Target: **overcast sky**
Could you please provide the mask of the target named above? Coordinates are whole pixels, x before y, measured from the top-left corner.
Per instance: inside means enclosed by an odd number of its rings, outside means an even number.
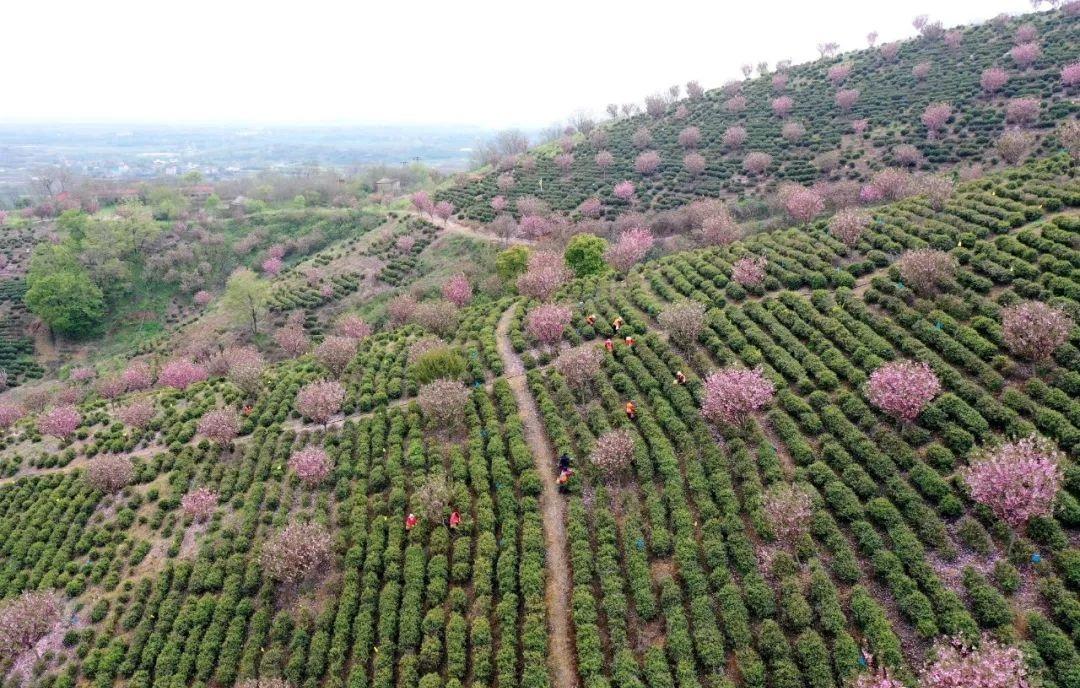
[[[949,26],[1030,8],[1024,0],[913,0],[909,3],[838,0],[733,3],[729,0],[668,0],[634,3],[603,0],[382,0],[259,0],[186,0],[182,3],[139,0],[16,0],[5,4],[0,52],[4,73],[0,94],[0,121],[107,121],[183,123],[453,123],[495,127],[547,125],[583,108],[601,116],[605,103],[636,101],[671,84],[696,79],[709,89],[737,76],[741,63],[790,58],[797,62],[815,57],[817,43],[836,40],[844,50],[864,47],[866,33],[877,29],[883,42],[912,35],[911,18],[923,12]]]

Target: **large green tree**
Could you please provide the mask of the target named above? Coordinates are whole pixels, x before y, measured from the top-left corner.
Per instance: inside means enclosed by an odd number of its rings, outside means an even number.
[[[511,283],[526,270],[529,254],[529,250],[523,246],[514,246],[504,250],[497,255],[495,262],[495,268],[500,277],[507,283]]]
[[[105,310],[103,293],[91,280],[84,269],[66,269],[35,277],[24,298],[29,309],[59,334],[76,338],[89,336],[99,330]]]
[[[264,313],[270,296],[270,283],[258,277],[252,270],[245,268],[238,268],[229,277],[221,303],[223,308],[237,321],[246,323],[254,334],[258,334],[258,324]]]
[[[600,237],[586,233],[573,236],[567,245],[564,255],[567,266],[574,272],[577,277],[583,277],[600,274],[605,270],[605,263],[602,256],[607,248],[607,241]]]

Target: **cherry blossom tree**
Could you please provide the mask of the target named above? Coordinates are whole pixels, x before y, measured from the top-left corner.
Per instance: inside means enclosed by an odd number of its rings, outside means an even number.
[[[921,117],[921,121],[927,129],[931,139],[943,129],[947,121],[952,115],[953,110],[951,104],[940,102],[932,103],[926,107]]]
[[[600,349],[594,345],[584,344],[561,352],[554,364],[555,369],[563,376],[570,387],[576,389],[585,389],[599,374],[603,360],[603,355]]]
[[[789,79],[789,74],[785,72],[776,72],[771,79],[771,84],[775,92],[782,92],[787,86]]]
[[[850,111],[860,96],[860,91],[857,89],[840,89],[835,95],[835,102],[838,107],[845,112]]]
[[[204,414],[200,419],[197,425],[197,433],[202,436],[220,445],[227,445],[239,434],[240,426],[240,421],[235,411],[231,409],[214,409]]]
[[[857,135],[862,135],[867,129],[869,125],[868,120],[864,119],[854,119],[851,123],[853,133]]]
[[[110,401],[115,399],[127,391],[122,376],[109,376],[100,378],[95,385],[95,390],[100,397]]]
[[[0,429],[5,429],[11,427],[15,423],[26,415],[25,409],[17,404],[5,403],[0,403]]]
[[[1040,111],[1040,99],[1033,97],[1012,98],[1006,105],[1006,122],[1010,124],[1024,125],[1033,123],[1038,119]]]
[[[935,210],[942,210],[955,191],[955,183],[951,178],[940,174],[931,174],[918,177],[915,182],[915,188],[918,194],[926,197]]]
[[[469,392],[462,382],[443,378],[435,380],[420,387],[417,396],[417,402],[424,416],[433,426],[441,428],[457,428],[463,424],[465,417],[465,410],[469,402]]]
[[[687,173],[695,177],[701,174],[706,168],[707,163],[705,157],[699,153],[695,152],[690,152],[683,156],[683,166]]]
[[[697,148],[702,139],[701,130],[696,126],[690,125],[681,130],[678,136],[678,142],[681,147],[692,149]]]
[[[772,163],[772,155],[763,152],[755,151],[747,154],[744,159],[742,164],[743,168],[748,174],[755,175],[762,175]]]
[[[928,77],[932,67],[931,61],[924,61],[915,65],[912,69],[912,74],[917,81],[923,81]]]
[[[391,299],[387,305],[387,313],[393,326],[400,326],[410,321],[418,305],[416,300],[411,296],[406,294],[402,294]]]
[[[621,200],[625,201],[629,201],[633,198],[635,191],[635,185],[630,180],[625,180],[614,185],[613,192],[614,195]]]
[[[723,142],[725,146],[730,149],[735,149],[739,148],[744,144],[748,137],[748,133],[745,127],[738,125],[728,126],[723,135]]]
[[[825,208],[824,200],[818,192],[811,188],[796,185],[787,189],[783,196],[784,207],[790,217],[797,222],[804,223],[808,222],[823,212]]]
[[[964,476],[973,500],[988,507],[998,517],[1014,529],[1020,528],[1032,518],[1049,514],[1062,480],[1062,454],[1049,439],[1033,436],[1006,443],[994,449],[983,449],[971,462]]]
[[[63,439],[69,436],[78,428],[82,421],[82,417],[75,407],[67,405],[53,407],[38,416],[38,428],[41,433]]]
[[[916,166],[922,162],[922,155],[919,149],[913,145],[909,144],[900,144],[893,147],[892,151],[895,159],[899,164],[910,167]]]
[[[1039,301],[1027,301],[1003,309],[1001,314],[1002,322],[1002,337],[1006,345],[1016,356],[1035,361],[1043,361],[1049,358],[1055,350],[1067,341],[1074,322],[1064,311]]]
[[[205,487],[199,487],[185,494],[181,499],[180,505],[184,514],[196,522],[204,522],[211,516],[219,501],[219,494]]]
[[[467,277],[462,273],[457,273],[444,283],[441,290],[443,297],[458,307],[463,307],[471,301],[473,295],[471,285]]]
[[[538,215],[527,215],[522,217],[519,226],[520,232],[523,236],[534,239],[538,239],[547,236],[552,230],[552,222],[546,217]]]
[[[829,67],[827,71],[827,77],[834,85],[838,85],[847,79],[850,75],[853,69],[852,64],[842,63]]]
[[[992,94],[998,92],[1008,81],[1008,74],[1004,68],[998,67],[991,67],[986,69],[981,73],[980,82],[981,88],[988,94]]]
[[[1002,133],[995,143],[995,148],[1005,162],[1012,164],[1019,163],[1032,147],[1035,141],[1034,135],[1030,132],[1017,129],[1009,129]]]
[[[773,485],[764,493],[762,510],[777,542],[794,551],[799,541],[808,530],[813,516],[813,498],[808,489],[800,485],[781,482]]]
[[[635,264],[643,259],[655,242],[655,238],[650,230],[638,227],[633,227],[621,233],[618,240],[605,251],[604,258],[617,271],[625,273]]]
[[[305,353],[310,348],[310,342],[303,328],[298,325],[288,325],[278,329],[273,336],[274,341],[291,357],[296,357]]]
[[[771,107],[776,117],[785,118],[791,113],[794,103],[793,99],[789,96],[784,95],[776,98],[771,101]]]
[[[183,390],[193,384],[207,379],[208,375],[206,368],[187,359],[173,359],[164,365],[158,375],[158,384]]]
[[[916,249],[905,252],[896,262],[898,271],[905,285],[920,294],[927,295],[948,284],[952,281],[956,266],[954,258],[946,252],[934,249]]]
[[[704,394],[701,408],[702,416],[710,422],[740,426],[750,415],[769,404],[772,400],[775,393],[775,387],[760,367],[752,370],[731,366],[710,373],[703,382]]]
[[[1073,62],[1063,66],[1060,71],[1062,84],[1066,89],[1080,85],[1080,61]]]
[[[525,321],[526,330],[532,337],[545,346],[553,346],[561,340],[566,328],[570,325],[572,314],[570,307],[558,304],[542,304],[533,308],[527,313]]]
[[[275,244],[270,246],[267,250],[267,255],[271,258],[278,259],[282,259],[286,254],[286,248],[281,244]]]
[[[794,143],[800,140],[806,134],[806,127],[799,122],[795,121],[787,121],[781,128],[781,135],[786,141]]]
[[[124,391],[130,392],[148,389],[154,382],[154,377],[149,367],[144,362],[133,362],[124,370],[120,377]]]
[[[632,464],[634,459],[636,443],[634,433],[630,428],[625,427],[605,432],[598,438],[589,457],[589,461],[600,473],[603,477],[609,480],[616,480],[626,473]]]
[[[70,377],[73,382],[80,383],[87,382],[95,378],[96,374],[95,370],[90,367],[81,366],[71,370]]]
[[[193,297],[193,302],[198,306],[203,307],[209,304],[212,300],[213,296],[209,291],[201,290],[195,293]]]
[[[941,391],[941,385],[937,376],[926,363],[909,361],[895,361],[884,364],[871,373],[867,383],[866,395],[871,403],[888,414],[904,422],[913,422],[923,410]]]
[[[314,354],[317,360],[321,363],[335,376],[340,376],[356,356],[357,340],[342,336],[327,336],[316,348]]]
[[[529,255],[526,271],[518,278],[516,285],[519,292],[524,295],[543,301],[548,300],[558,289],[569,281],[573,275],[561,256],[553,251],[535,251]]]
[[[441,336],[449,335],[457,328],[459,321],[459,315],[457,307],[445,300],[438,299],[426,301],[418,304],[411,317],[412,322],[423,328]]]
[[[871,215],[864,210],[846,208],[837,212],[829,221],[829,229],[831,234],[849,247],[855,246],[868,227],[871,221]]]
[[[338,382],[325,380],[308,383],[298,391],[295,403],[296,410],[304,417],[314,422],[325,425],[340,410],[345,397],[345,387]]]
[[[977,648],[972,646],[960,636],[938,639],[930,653],[935,659],[926,666],[920,677],[920,688],[1029,688],[1027,665],[1019,649],[1003,645],[988,635],[984,633]]]
[[[944,43],[952,50],[958,50],[962,45],[964,36],[962,31],[956,30],[947,32],[944,36]]]
[[[606,171],[615,161],[614,155],[610,151],[604,150],[599,150],[594,158],[594,164],[602,171]]]
[[[726,205],[721,204],[717,208],[708,213],[701,221],[699,236],[704,243],[710,245],[724,246],[729,245],[740,238],[742,233],[738,224],[731,215]]]
[[[660,165],[661,160],[659,153],[654,150],[649,150],[643,152],[636,157],[634,166],[637,173],[644,175],[650,175],[656,172]]]
[[[705,320],[705,307],[700,302],[685,299],[673,303],[660,312],[657,319],[661,327],[668,332],[673,342],[684,348],[691,346],[698,338],[704,328]]]
[[[496,180],[496,185],[499,190],[504,192],[508,191],[516,186],[516,180],[512,172],[506,172],[499,175]]]
[[[1080,160],[1080,120],[1072,119],[1061,121],[1058,127],[1056,133],[1059,140],[1074,160]]]
[[[52,631],[62,620],[63,606],[59,597],[52,591],[26,591],[17,597],[0,603],[0,660],[13,659],[24,653],[34,649],[38,642]]]
[[[734,281],[743,286],[756,286],[761,284],[764,280],[766,276],[767,260],[764,256],[754,255],[750,255],[739,259],[733,264],[731,277]]]
[[[501,195],[497,195],[492,198],[490,202],[490,206],[496,213],[500,213],[504,211],[507,206],[507,202],[505,198]]]
[[[346,337],[357,341],[361,341],[371,336],[372,332],[372,328],[367,322],[357,315],[353,314],[348,314],[338,319],[335,328],[336,333],[340,336]]]
[[[578,211],[585,217],[591,218],[595,218],[600,215],[602,208],[602,203],[600,199],[594,196],[585,199],[578,207]]]
[[[134,475],[134,466],[129,458],[117,455],[107,454],[95,458],[87,465],[85,478],[88,484],[94,489],[109,494],[118,492],[130,483]]]
[[[293,453],[290,458],[288,464],[295,474],[309,487],[314,487],[323,482],[331,472],[332,462],[326,451],[321,448],[310,446]]]
[[[420,213],[431,215],[434,210],[434,204],[429,194],[425,191],[417,191],[411,195],[410,200],[415,210]]]
[[[287,525],[267,539],[261,549],[261,561],[263,568],[271,579],[289,585],[294,585],[316,574],[330,563],[332,556],[332,535],[322,526],[317,524],[293,522]]]
[[[261,386],[262,375],[266,364],[265,360],[258,350],[251,346],[238,347],[234,346],[226,349],[221,355],[227,366],[226,376],[237,387],[252,396]]]
[[[1042,51],[1038,43],[1034,42],[1027,42],[1014,46],[1010,51],[1010,56],[1018,67],[1025,69],[1030,67],[1033,63],[1041,57]]]
[[[445,223],[453,215],[455,208],[453,204],[444,200],[436,203],[433,210],[435,215]]]
[[[264,273],[271,276],[276,276],[280,273],[284,266],[283,262],[280,258],[270,257],[262,262],[261,267]]]

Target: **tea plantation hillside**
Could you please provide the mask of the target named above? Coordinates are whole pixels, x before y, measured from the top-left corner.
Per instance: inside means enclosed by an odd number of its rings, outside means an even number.
[[[491,199],[501,196],[512,213],[518,198],[531,195],[545,201],[553,211],[575,216],[583,200],[597,198],[606,217],[632,210],[670,210],[698,197],[729,197],[766,192],[784,181],[800,183],[866,181],[882,168],[896,166],[930,170],[999,164],[1002,154],[997,145],[1006,128],[1026,132],[1010,139],[1009,157],[1058,150],[1054,125],[1077,110],[1073,80],[1062,69],[1080,59],[1080,42],[1076,40],[1080,16],[1057,10],[944,31],[929,31],[914,40],[873,47],[786,68],[677,101],[657,100],[647,113],[618,117],[588,134],[570,134],[557,145],[547,145],[469,177],[442,191],[437,198],[454,203],[461,218],[488,223],[496,216]],[[948,104],[947,119],[929,131],[923,116],[930,104]],[[614,185],[629,180],[637,187],[632,200],[615,195]],[[1000,68],[1004,83],[994,83],[997,76],[984,73]]]

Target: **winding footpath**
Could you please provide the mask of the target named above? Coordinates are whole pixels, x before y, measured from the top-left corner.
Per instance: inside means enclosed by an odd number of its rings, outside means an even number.
[[[570,625],[570,579],[567,546],[565,500],[558,494],[555,479],[556,455],[542,424],[535,400],[528,388],[523,364],[511,345],[509,332],[514,313],[519,304],[515,303],[503,313],[497,325],[496,334],[497,349],[504,366],[504,373],[515,399],[524,428],[526,440],[533,454],[542,484],[540,504],[546,548],[546,597],[549,631],[548,665],[554,680],[553,688],[574,688],[578,685]]]

